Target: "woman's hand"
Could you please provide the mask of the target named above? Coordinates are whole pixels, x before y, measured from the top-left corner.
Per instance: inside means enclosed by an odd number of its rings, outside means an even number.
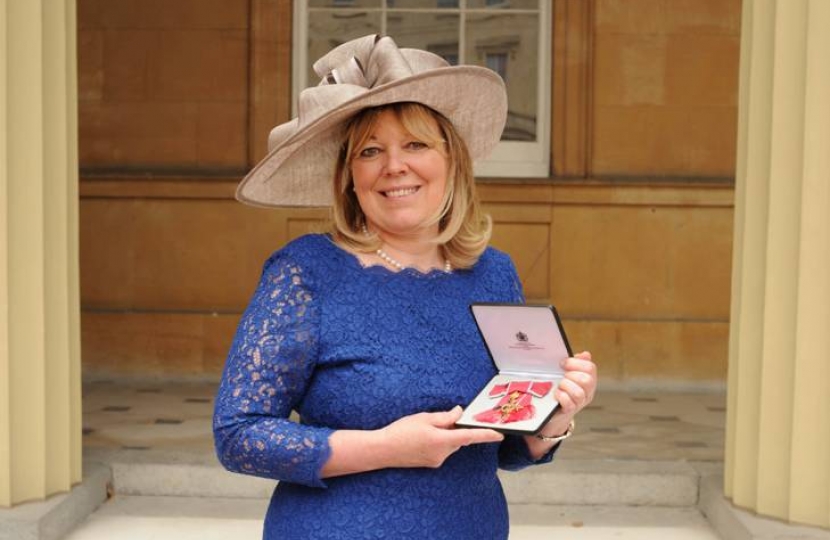
[[[564,376],[557,388],[554,396],[560,405],[549,422],[539,433],[545,436],[554,437],[565,433],[571,421],[577,413],[590,404],[596,394],[597,380],[597,368],[592,359],[591,353],[586,351],[564,360],[562,366],[565,371]],[[532,455],[537,459],[542,457],[551,448],[551,444],[529,435],[526,439]]]
[[[555,393],[555,397],[561,406],[556,414],[567,417],[566,426],[573,417],[593,400],[596,391],[597,381],[597,367],[592,361],[592,357],[590,352],[585,351],[563,361],[562,366],[566,372]]]
[[[425,467],[436,468],[441,466],[447,458],[462,447],[474,444],[503,441],[503,435],[491,429],[455,429],[454,424],[462,416],[462,408],[458,406],[448,412],[420,413],[401,418],[379,431],[380,436],[385,440],[385,446],[391,451],[388,467]]]
[[[491,429],[455,429],[454,424],[462,416],[462,409],[457,407],[449,411],[432,413],[419,413],[402,418],[381,429],[373,431],[338,430],[329,438],[332,454],[321,471],[323,478],[368,471],[391,467],[440,467],[448,457],[466,445],[503,441],[503,435]],[[547,436],[556,436],[564,433],[573,417],[593,400],[597,383],[597,370],[589,352],[583,352],[563,361],[565,374],[554,394],[560,405],[556,412],[540,433]],[[533,436],[525,436],[532,457],[539,459],[551,449],[552,443],[543,441]]]
[[[502,434],[489,429],[455,429],[454,424],[463,414],[460,406],[449,411],[432,413],[419,413],[404,417],[381,429],[372,431],[344,430],[335,431],[329,439],[332,454],[320,473],[323,478],[393,467],[405,468],[418,467],[436,468],[441,466],[447,458],[462,447],[479,443],[498,442],[504,439]]]

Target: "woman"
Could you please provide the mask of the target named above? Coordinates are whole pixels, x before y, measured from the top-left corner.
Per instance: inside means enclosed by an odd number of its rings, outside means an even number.
[[[252,300],[239,325],[217,397],[214,425],[218,458],[230,470],[280,480],[266,516],[264,538],[507,538],[507,508],[496,472],[550,461],[561,439],[569,434],[573,416],[592,400],[596,386],[596,369],[587,352],[565,361],[566,377],[555,392],[561,406],[537,437],[505,436],[490,429],[453,429],[464,405],[496,374],[468,311],[471,302],[523,302],[520,283],[509,257],[487,246],[491,221],[481,213],[475,196],[470,154],[481,158],[498,142],[507,110],[502,80],[490,71],[472,66],[450,67],[430,53],[397,48],[391,39],[369,36],[340,46],[315,64],[322,85],[302,92],[299,118],[275,129],[270,141],[272,150],[241,184],[238,197],[245,202],[268,205],[333,203],[334,233],[298,238],[269,258]],[[289,420],[291,410],[299,411],[300,421]]]

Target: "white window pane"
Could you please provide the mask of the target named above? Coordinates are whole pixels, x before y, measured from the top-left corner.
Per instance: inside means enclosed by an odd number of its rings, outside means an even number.
[[[392,37],[399,47],[415,48],[429,51],[441,56],[451,64],[457,64],[459,47],[458,41],[460,20],[458,15],[453,14],[425,13],[389,12],[387,18],[387,34]]]
[[[539,9],[539,0],[467,0],[467,7],[475,9],[489,8],[498,9]]]
[[[428,9],[443,8],[456,9],[460,6],[458,0],[386,0],[388,8],[404,8],[409,9],[413,8],[420,9]]]
[[[538,16],[533,14],[514,14],[500,13],[496,15],[469,14],[467,20],[466,43],[466,63],[490,67],[504,78],[508,92],[508,120],[502,140],[525,141],[537,141],[538,91],[538,67],[539,27]]]
[[[485,53],[485,66],[500,75],[501,78],[506,82],[508,81],[507,72],[507,67],[508,53],[504,52],[496,52],[492,53]]]
[[[294,96],[298,95],[302,88],[319,82],[310,66],[316,59],[343,42],[369,34],[382,32],[393,37],[401,47],[413,47],[432,51],[456,65],[461,57],[466,63],[485,66],[500,74],[506,81],[509,99],[507,128],[501,142],[487,160],[476,164],[476,174],[482,176],[543,177],[549,175],[550,37],[550,0],[360,0],[293,0],[298,20],[307,23],[303,28],[295,28]]]
[[[313,8],[317,7],[334,8],[378,8],[382,7],[382,0],[308,0],[308,6]]]
[[[310,10],[308,16],[308,50],[307,54],[308,64],[306,68],[306,86],[316,85],[319,81],[319,77],[314,73],[312,66],[314,62],[335,47],[347,41],[367,35],[380,32],[381,24],[381,12],[359,12],[339,13],[335,11],[326,10],[322,11]]]

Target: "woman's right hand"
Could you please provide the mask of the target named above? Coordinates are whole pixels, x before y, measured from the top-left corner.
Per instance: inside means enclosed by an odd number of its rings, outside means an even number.
[[[404,417],[380,429],[368,431],[356,430],[337,430],[329,438],[331,454],[321,471],[321,476],[325,478],[389,468],[440,467],[448,457],[464,446],[481,443],[498,442],[503,440],[503,435],[491,429],[457,429],[453,426],[463,413],[460,406],[449,411],[430,413],[419,413]]]
[[[382,454],[387,467],[423,467],[436,468],[441,466],[447,458],[462,447],[474,444],[503,441],[503,435],[491,429],[455,429],[454,424],[461,418],[462,407],[458,406],[449,411],[429,413],[419,413],[404,417],[390,424],[377,432],[382,441],[381,446],[387,451]]]

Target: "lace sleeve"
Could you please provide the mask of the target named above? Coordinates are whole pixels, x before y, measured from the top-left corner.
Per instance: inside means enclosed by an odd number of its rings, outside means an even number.
[[[284,255],[277,254],[266,263],[259,285],[239,324],[227,361],[216,399],[213,423],[215,445],[218,458],[228,470],[317,487],[326,487],[320,477],[320,471],[330,454],[328,439],[331,429],[302,425],[287,418],[302,397],[313,371],[317,353],[319,310],[315,296],[301,267]]]
[[[528,446],[523,436],[517,435],[506,435],[504,440],[500,443],[498,457],[499,455],[499,468],[510,471],[517,471],[533,465],[544,464],[552,461],[561,444],[557,444],[538,460],[534,460],[530,453]]]

